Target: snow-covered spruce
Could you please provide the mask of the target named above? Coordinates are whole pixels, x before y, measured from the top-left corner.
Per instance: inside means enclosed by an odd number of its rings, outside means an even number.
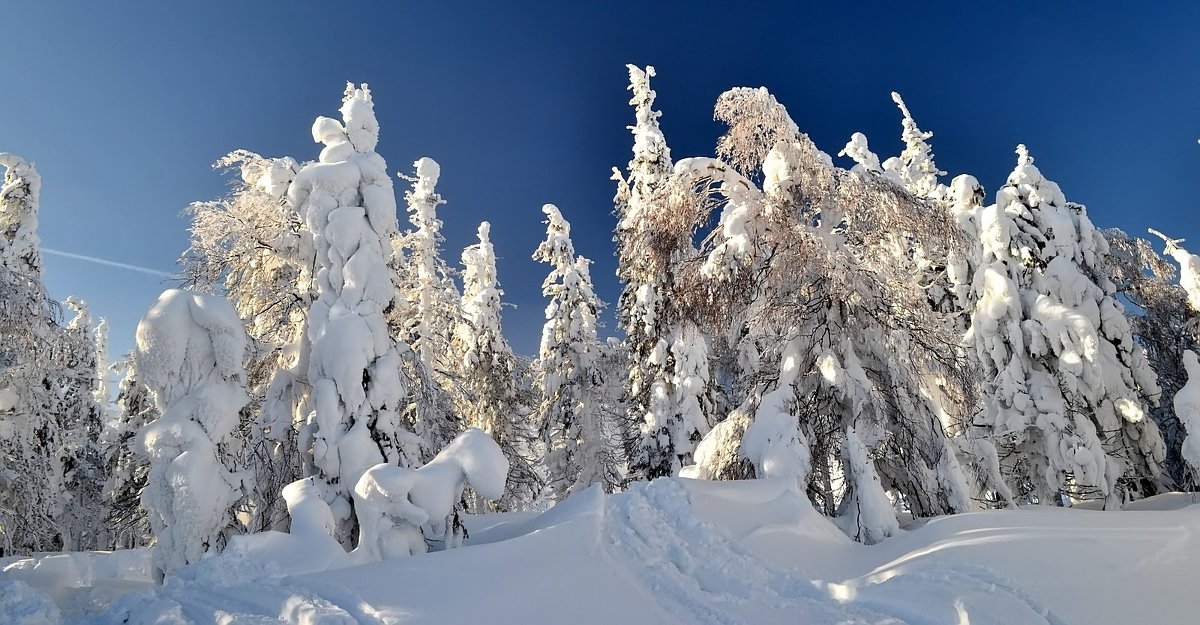
[[[105,512],[102,497],[106,469],[100,439],[104,424],[102,406],[108,400],[98,398],[97,391],[101,377],[99,367],[98,339],[87,302],[71,295],[65,303],[76,313],[60,335],[62,345],[57,351],[60,355],[58,366],[57,405],[53,410],[63,421],[63,441],[64,475],[63,510],[60,522],[64,550],[73,551],[99,548],[108,542],[104,522]]]
[[[383,461],[408,467],[419,463],[421,442],[406,426],[400,415],[407,388],[400,350],[388,327],[385,312],[393,305],[395,294],[388,262],[391,238],[397,230],[395,197],[384,159],[375,152],[379,129],[368,87],[347,85],[341,109],[342,121],[319,116],[311,129],[314,140],[324,145],[317,162],[304,165],[288,188],[286,199],[303,221],[301,245],[313,246],[317,295],[309,310],[298,361],[312,389],[301,408],[304,418],[298,440],[307,473],[317,478],[338,523],[338,539],[349,547],[356,527],[352,509],[351,488],[368,468]]]
[[[608,417],[600,393],[602,389],[597,368],[601,347],[597,337],[597,314],[603,305],[593,290],[588,259],[575,255],[569,224],[555,205],[547,204],[541,210],[546,214],[547,235],[532,257],[550,265],[551,270],[542,284],[543,295],[552,299],[546,308],[538,359],[535,366],[540,395],[536,418],[547,451],[546,468],[551,495],[557,502],[594,483],[599,483],[606,492],[611,492],[619,483],[619,464],[604,422]]]
[[[629,65],[631,100],[635,113],[633,156],[624,177],[615,167],[616,195],[618,276],[624,284],[617,311],[618,321],[625,333],[629,362],[627,389],[627,418],[640,426],[627,443],[631,478],[647,479],[678,474],[682,467],[691,463],[694,444],[708,431],[707,340],[696,326],[688,327],[677,311],[675,297],[682,260],[696,255],[690,241],[699,221],[684,200],[688,195],[672,185],[671,155],[658,122],[661,113],[653,109],[655,94],[649,84],[655,68]]]
[[[1141,348],[1134,342],[1130,324],[1101,262],[1110,249],[1103,235],[1093,227],[1082,206],[1068,203],[1057,185],[1043,177],[1023,145],[1018,147],[1018,163],[993,205],[979,209],[977,222],[982,254],[973,284],[974,309],[965,342],[976,351],[984,385],[984,410],[976,421],[1000,450],[1003,469],[1015,494],[1045,503],[1058,502],[1062,496],[1105,499],[1110,507],[1160,490],[1163,441],[1148,415],[1143,396],[1158,394],[1157,382]]]
[[[405,359],[414,398],[410,405],[408,418],[423,444],[422,458],[430,458],[462,429],[460,416],[455,413],[456,393],[461,389],[454,378],[458,363],[451,346],[460,316],[460,295],[452,277],[454,273],[442,256],[442,223],[437,214],[437,207],[445,202],[435,189],[442,170],[432,158],[423,157],[414,162],[415,175],[398,174],[413,185],[405,194],[411,229],[392,238],[392,263],[397,291],[396,303],[388,316],[393,333],[413,349]]]
[[[156,540],[153,562],[160,575],[197,561],[207,550],[220,550],[229,532],[236,530],[233,507],[250,489],[230,450],[233,432],[239,425],[239,411],[246,403],[244,360],[247,340],[241,322],[229,301],[213,296],[173,289],[164,292],[141,320],[137,329],[136,363],[142,381],[152,390],[159,416],[137,432],[136,445],[149,461],[148,477],[140,498]]]
[[[882,165],[882,169],[908,191],[919,198],[938,199],[946,189],[938,181],[938,177],[947,173],[938,169],[933,159],[932,150],[928,142],[934,133],[920,130],[900,95],[894,91],[891,96],[903,115],[902,125],[903,129],[902,136],[905,146],[900,155],[886,160]]]
[[[541,492],[541,481],[533,469],[531,445],[536,438],[529,407],[516,402],[515,361],[511,350],[501,331],[500,314],[502,290],[497,279],[495,251],[490,240],[490,223],[482,222],[478,229],[478,243],[467,247],[462,254],[464,288],[461,305],[462,317],[458,325],[455,338],[456,352],[461,354],[457,372],[465,392],[458,408],[466,426],[479,429],[494,439],[508,460],[511,472],[506,491],[494,505],[501,511],[528,507]],[[483,511],[483,502],[474,501],[474,511]]]
[[[452,279],[453,273],[441,255],[443,237],[441,233],[442,223],[437,214],[437,208],[446,201],[437,193],[436,188],[441,172],[439,164],[431,158],[424,157],[414,162],[415,175],[407,178],[413,186],[405,195],[411,228],[398,240],[400,249],[404,254],[402,297],[397,309],[408,309],[405,321],[404,338],[416,353],[426,368],[432,371],[451,371],[450,346],[458,313],[460,295]]]

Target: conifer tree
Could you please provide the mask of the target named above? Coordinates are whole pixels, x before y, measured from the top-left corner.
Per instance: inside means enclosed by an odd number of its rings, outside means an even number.
[[[438,163],[431,158],[425,157],[414,162],[415,176],[408,178],[412,183],[412,189],[406,193],[407,209],[412,227],[399,240],[401,250],[405,253],[405,271],[403,275],[402,298],[397,308],[407,313],[402,338],[411,346],[427,369],[434,372],[452,371],[449,346],[453,336],[459,315],[458,293],[452,279],[452,272],[441,255],[441,247],[444,239],[441,233],[442,223],[437,214],[437,207],[446,202],[435,190],[441,172]]]
[[[517,402],[514,356],[501,331],[500,314],[502,290],[497,279],[495,253],[490,238],[490,224],[485,221],[478,228],[478,243],[467,247],[462,254],[463,276],[462,317],[456,332],[456,352],[462,354],[458,374],[464,391],[459,411],[467,428],[476,427],[493,438],[509,461],[510,472],[504,495],[496,504],[500,510],[511,510],[529,506],[540,493],[541,483],[533,469],[531,443],[536,438],[531,423],[530,407]],[[481,503],[476,501],[475,509],[479,512]]]
[[[1162,441],[1142,397],[1159,393],[1155,378],[1138,344],[1103,263],[1110,250],[1104,236],[1093,227],[1083,206],[1067,203],[1058,185],[1044,178],[1024,146],[1018,147],[1018,163],[993,205],[979,210],[978,225],[983,254],[973,285],[976,302],[967,339],[977,352],[984,382],[984,406],[977,422],[1000,449],[1002,465],[1017,494],[1045,503],[1060,502],[1063,496],[1104,499],[1112,507],[1125,500],[1153,494],[1161,488]]]
[[[313,126],[313,139],[325,146],[317,162],[304,165],[287,190],[287,201],[302,219],[301,246],[313,246],[317,295],[309,310],[297,361],[312,389],[299,408],[305,416],[298,439],[306,473],[317,478],[338,523],[338,539],[350,546],[355,528],[350,490],[368,468],[383,461],[412,467],[420,463],[422,443],[402,417],[408,386],[403,370],[403,349],[389,331],[386,314],[396,297],[388,261],[392,238],[397,230],[395,197],[384,160],[375,152],[379,130],[369,88],[348,85],[343,100],[341,121],[319,116]]]
[[[618,321],[625,333],[629,364],[626,400],[629,421],[640,425],[628,443],[631,479],[650,479],[678,474],[683,466],[691,464],[693,447],[708,430],[706,362],[707,344],[703,335],[679,315],[674,297],[682,260],[694,255],[691,239],[700,217],[679,201],[688,195],[672,184],[672,160],[657,118],[662,114],[654,109],[655,92],[649,87],[654,68],[641,69],[629,64],[631,103],[635,110],[636,124],[629,127],[634,136],[633,156],[625,176],[613,168],[618,190],[616,195],[618,276],[624,286],[618,304]]]
[[[534,259],[551,265],[551,271],[543,283],[542,294],[550,298],[543,327],[536,370],[540,395],[536,421],[540,426],[547,453],[546,465],[551,493],[556,500],[598,482],[609,493],[619,484],[618,462],[605,427],[605,406],[599,392],[603,388],[597,367],[601,347],[597,337],[597,316],[602,304],[594,292],[587,258],[576,256],[570,234],[570,225],[554,205],[548,204],[542,208],[547,217],[547,235],[534,254]]]
[[[417,401],[412,402],[410,419],[414,425],[414,430],[424,443],[423,458],[430,458],[447,444],[461,429],[460,419],[452,409],[460,389],[454,373],[458,368],[451,347],[460,316],[460,296],[452,278],[453,273],[442,256],[442,222],[437,215],[437,207],[445,202],[436,190],[441,168],[435,160],[425,157],[414,162],[415,176],[402,176],[413,184],[405,196],[411,229],[393,239],[393,264],[396,272],[397,290],[396,304],[389,316],[396,335],[412,348],[412,358],[406,358],[407,369]]]
[[[55,412],[62,421],[64,436],[64,468],[63,515],[60,523],[65,550],[83,550],[99,548],[106,539],[102,521],[106,515],[103,508],[102,488],[106,478],[100,439],[103,427],[101,404],[97,400],[96,393],[100,378],[98,366],[97,338],[91,323],[91,313],[85,301],[69,296],[66,303],[76,314],[59,336],[62,345],[58,351],[61,356],[55,367],[58,398]]]

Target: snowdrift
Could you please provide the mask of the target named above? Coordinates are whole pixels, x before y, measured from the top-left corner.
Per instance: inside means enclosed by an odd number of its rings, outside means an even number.
[[[1183,599],[1200,568],[1200,507],[1195,496],[1177,495],[1153,499],[1131,511],[1113,512],[1041,508],[983,512],[935,518],[872,547],[854,543],[781,481],[715,482],[664,478],[611,497],[589,488],[542,514],[487,515],[471,519],[471,540],[464,548],[320,572],[296,550],[277,560],[232,551],[185,568],[161,587],[150,586],[137,554],[71,554],[13,562],[0,577],[0,622],[27,625],[65,623],[375,624],[496,623],[654,624],[891,623],[963,625],[1193,623]]]

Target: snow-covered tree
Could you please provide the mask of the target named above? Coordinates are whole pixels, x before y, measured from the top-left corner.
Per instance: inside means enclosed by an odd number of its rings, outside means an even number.
[[[141,379],[153,391],[158,417],[138,431],[136,445],[149,461],[146,485],[140,497],[156,540],[152,559],[159,576],[196,561],[206,552],[221,549],[229,532],[235,531],[234,505],[249,493],[248,474],[241,470],[230,448],[231,436],[240,423],[239,412],[248,400],[245,388],[246,335],[236,311],[226,300],[213,296],[173,289],[164,292],[141,320],[137,329],[136,365]]]
[[[636,124],[629,127],[634,136],[633,153],[626,176],[614,167],[616,193],[618,276],[624,286],[618,303],[617,320],[625,333],[629,362],[626,405],[630,421],[641,425],[629,442],[630,478],[645,479],[674,475],[691,462],[694,445],[708,430],[707,342],[700,330],[679,315],[676,295],[682,260],[694,255],[691,238],[703,218],[687,200],[692,196],[673,184],[671,155],[658,122],[661,113],[653,109],[655,93],[649,86],[655,68],[642,69],[629,64],[631,103],[635,110]]]
[[[452,278],[453,272],[442,256],[442,223],[437,214],[437,207],[445,202],[435,189],[441,169],[435,160],[425,157],[414,162],[415,176],[401,176],[413,184],[405,196],[411,229],[393,239],[393,264],[396,270],[398,297],[389,318],[400,339],[411,346],[416,359],[408,367],[417,400],[412,403],[414,430],[424,443],[426,456],[444,447],[461,428],[458,416],[453,411],[454,397],[459,390],[453,374],[458,368],[451,346],[460,316],[460,296]]]
[[[602,388],[597,366],[601,345],[597,338],[597,315],[603,304],[594,293],[587,258],[576,256],[570,234],[570,226],[555,205],[547,204],[542,209],[547,217],[547,235],[532,257],[550,265],[551,269],[542,286],[543,295],[551,299],[546,309],[537,362],[535,366],[540,395],[536,418],[547,451],[546,467],[551,495],[557,500],[594,483],[600,484],[609,493],[619,484],[619,464],[615,448],[606,431],[607,408],[598,393]]]
[[[1175,407],[1175,395],[1190,379],[1184,363],[1185,354],[1190,351],[1200,353],[1200,317],[1190,302],[1190,295],[1181,284],[1184,280],[1172,263],[1159,255],[1147,240],[1130,236],[1119,230],[1111,229],[1104,232],[1112,252],[1105,257],[1107,268],[1120,296],[1136,311],[1129,318],[1136,340],[1145,349],[1148,362],[1157,375],[1157,381],[1160,391],[1150,413],[1162,436],[1166,452],[1164,469],[1177,489],[1191,490],[1200,485],[1196,475],[1190,472],[1182,453],[1186,432]],[[1190,254],[1178,247],[1181,242],[1151,230],[1167,242],[1167,255],[1190,262]]]
[[[892,92],[891,97],[902,113],[902,139],[905,145],[899,156],[888,158],[881,165],[879,157],[870,149],[866,135],[855,132],[838,156],[849,156],[856,164],[852,171],[867,174],[880,175],[894,182],[916,197],[933,200],[940,199],[947,188],[938,182],[938,177],[947,173],[938,169],[933,159],[932,149],[928,142],[934,133],[921,130],[898,92]]]
[[[5,337],[0,343],[0,541],[5,553],[38,551],[63,547],[59,521],[62,515],[63,473],[63,422],[58,411],[62,386],[56,367],[63,345],[59,306],[48,298],[43,285],[37,232],[41,179],[33,165],[13,154],[0,152],[0,164],[6,169],[0,192],[0,336]]]
[[[839,155],[849,156],[857,163],[852,171],[868,176],[875,175],[892,182],[936,210],[946,210],[958,226],[946,242],[934,237],[914,237],[907,231],[896,231],[888,243],[895,257],[894,261],[910,268],[912,279],[923,285],[928,305],[939,315],[929,321],[945,324],[950,333],[961,336],[967,332],[975,301],[971,285],[982,254],[977,221],[983,202],[983,189],[972,175],[959,175],[946,187],[937,178],[946,173],[937,169],[929,143],[932,133],[920,130],[900,95],[893,92],[892,97],[902,113],[902,139],[905,146],[900,155],[888,159],[881,165],[862,134],[856,132]],[[992,443],[968,426],[978,408],[979,384],[975,376],[961,376],[950,385],[940,374],[926,375],[925,391],[933,400],[944,430],[953,437],[951,442],[973,478],[975,498],[979,503],[992,502],[996,505],[1011,505],[1011,493],[997,470],[998,462]],[[960,347],[954,350],[963,363],[959,371],[972,372],[978,369],[977,351]]]
[[[452,271],[442,257],[441,249],[444,239],[441,233],[442,223],[437,214],[437,207],[446,201],[435,191],[440,174],[440,166],[431,158],[425,157],[414,162],[415,176],[406,177],[412,184],[412,189],[406,192],[407,209],[412,228],[399,239],[399,246],[405,257],[405,270],[401,301],[396,308],[407,311],[403,338],[417,354],[427,369],[437,372],[452,371],[453,365],[449,348],[458,319],[459,295],[452,279]]]
[[[975,422],[1000,450],[1002,466],[1017,493],[1047,503],[1060,501],[1061,496],[1104,498],[1112,506],[1126,499],[1155,493],[1160,487],[1163,452],[1161,436],[1150,419],[1144,396],[1158,394],[1154,373],[1149,367],[1102,262],[1110,250],[1104,236],[1093,227],[1082,206],[1068,203],[1057,185],[1043,177],[1023,145],[1018,147],[1018,164],[997,196],[996,204],[980,209],[977,218],[982,255],[973,283],[975,304],[966,341],[977,353],[984,389],[983,411]]]
[[[893,512],[889,492],[918,517],[966,509],[968,493],[954,453],[946,439],[936,407],[925,392],[928,375],[937,374],[952,382],[963,376],[953,355],[954,336],[932,311],[910,265],[896,262],[894,236],[899,231],[917,243],[953,241],[953,223],[946,212],[937,210],[883,177],[841,170],[800,131],[780,104],[765,89],[734,89],[720,96],[716,116],[731,126],[717,146],[722,160],[707,158],[684,159],[674,169],[725,202],[717,230],[709,239],[699,273],[712,283],[708,299],[693,305],[710,311],[711,323],[730,328],[741,374],[735,382],[742,404],[701,443],[694,474],[707,478],[737,475],[741,461],[748,461],[755,476],[791,477],[827,515],[842,515],[844,530],[862,541],[885,537],[894,525],[876,511]],[[751,179],[762,175],[762,189]]]
[[[109,535],[108,548],[130,548],[143,546],[149,543],[153,536],[145,509],[140,504],[140,495],[147,482],[149,463],[135,448],[134,441],[139,430],[159,416],[152,392],[138,377],[134,353],[130,353],[113,365],[115,370],[122,375],[116,400],[117,414],[115,420],[104,431],[101,442],[104,447],[107,479],[104,486],[105,508],[107,512],[106,525]]]
[[[510,510],[530,505],[540,492],[541,483],[533,468],[531,442],[536,438],[531,421],[530,409],[516,401],[515,366],[513,354],[501,331],[500,316],[502,290],[497,279],[495,253],[490,238],[490,224],[485,221],[478,227],[478,243],[467,247],[462,254],[463,274],[462,317],[456,332],[456,352],[461,354],[458,372],[464,391],[459,410],[466,426],[478,428],[493,438],[508,459],[510,468],[509,482],[504,495],[496,504],[500,510]]]
[[[181,259],[188,288],[226,295],[244,321],[252,344],[247,369],[250,401],[244,414],[249,421],[239,431],[245,433],[245,454],[255,478],[252,529],[274,528],[287,519],[280,493],[283,486],[301,477],[301,461],[297,446],[295,422],[305,417],[294,412],[307,386],[302,372],[297,371],[298,344],[309,305],[316,297],[312,273],[313,251],[310,245],[302,245],[300,217],[284,197],[301,166],[292,158],[266,158],[245,150],[236,150],[216,162],[214,168],[237,168],[240,175],[231,194],[219,200],[193,203],[188,210],[192,218],[190,246]]]
[[[1192,254],[1180,245],[1185,240],[1181,239],[1172,239],[1153,228],[1148,231],[1163,239],[1165,243],[1164,253],[1174,259],[1180,265],[1179,278],[1179,286],[1186,292],[1188,303],[1194,311],[1200,312],[1200,256]]]
[[[0,153],[0,163],[5,169],[3,185],[0,189],[0,263],[11,270],[27,276],[41,276],[42,266],[37,233],[41,178],[33,164],[12,153]]]
[[[186,284],[192,289],[223,294],[234,305],[256,345],[248,369],[256,407],[261,401],[262,390],[277,369],[287,367],[295,356],[286,351],[303,321],[305,309],[315,296],[311,281],[311,253],[301,249],[300,218],[283,197],[300,167],[293,158],[267,158],[245,150],[236,150],[217,161],[213,167],[224,169],[236,167],[240,175],[230,195],[215,201],[193,203],[187,210],[191,217],[189,247],[180,259]]]
[[[297,361],[312,389],[299,409],[305,418],[297,439],[305,460],[305,471],[317,479],[337,519],[339,541],[350,546],[355,528],[350,489],[368,468],[382,462],[414,467],[421,461],[421,443],[400,414],[407,402],[407,381],[402,371],[404,347],[390,333],[386,316],[396,299],[388,261],[391,254],[391,239],[397,230],[395,197],[384,159],[375,152],[379,130],[369,89],[348,84],[341,109],[342,121],[319,116],[313,126],[313,139],[324,145],[317,162],[304,165],[288,188],[286,199],[302,220],[301,246],[313,246],[317,295],[309,310]]]
[[[902,113],[902,139],[906,146],[897,157],[887,159],[882,165],[882,170],[918,198],[937,199],[945,189],[938,181],[938,177],[947,173],[938,169],[933,159],[933,152],[927,140],[933,137],[933,132],[923,131],[919,128],[900,95],[893,91],[892,98]]]
[[[1200,362],[1195,351],[1185,351],[1182,359],[1188,379],[1187,383],[1173,396],[1174,411],[1184,431],[1180,447],[1180,454],[1186,470],[1182,473],[1193,485],[1200,481]]]
[[[54,375],[57,382],[57,406],[54,411],[62,421],[64,437],[64,471],[63,512],[60,524],[65,551],[99,548],[103,539],[103,520],[106,515],[103,507],[102,488],[106,478],[100,439],[103,426],[101,405],[96,396],[101,373],[98,367],[97,340],[91,321],[91,313],[85,301],[71,296],[65,302],[76,314],[58,337],[62,344],[56,352],[60,354]]]

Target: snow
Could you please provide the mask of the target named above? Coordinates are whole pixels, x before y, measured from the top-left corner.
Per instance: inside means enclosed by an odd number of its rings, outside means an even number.
[[[479,496],[495,501],[503,496],[509,463],[498,444],[478,428],[470,428],[458,436],[430,462],[414,470],[387,464],[378,464],[365,471],[354,487],[356,513],[360,523],[359,544],[352,556],[362,562],[426,552],[426,538],[441,540],[449,546],[456,540],[451,516],[461,497],[465,485],[470,485]]]
[[[1193,475],[1200,475],[1200,361],[1195,352],[1184,351],[1183,360],[1187,376],[1187,382],[1176,394],[1174,398],[1175,411],[1186,433],[1182,446],[1182,455]]]
[[[239,423],[239,411],[247,402],[243,366],[247,340],[241,323],[230,302],[218,297],[174,289],[166,290],[137,326],[136,364],[143,382],[152,390],[160,416],[137,432],[136,447],[151,462],[148,477],[141,499],[157,541],[154,551],[155,567],[166,573],[199,559],[231,522],[230,509],[246,486],[247,476],[237,471],[227,440]]]
[[[36,592],[22,581],[0,581],[0,620],[11,625],[59,625],[61,621],[61,613],[55,603],[46,596]]]
[[[122,575],[136,589],[136,573],[107,563],[121,553],[74,554],[92,561],[91,579],[66,566],[38,578],[9,566],[0,577],[0,618],[5,622],[58,625],[56,609],[71,623],[361,623],[399,624],[491,622],[608,624],[773,623],[906,623],[961,625],[1191,623],[1186,596],[1200,553],[1200,508],[1194,495],[1157,496],[1138,503],[1142,511],[1110,512],[1037,507],[937,517],[872,546],[854,543],[783,480],[728,482],[664,479],[635,485],[625,493],[605,496],[597,486],[578,492],[545,513],[490,515],[469,519],[473,538],[464,548],[322,571],[289,574],[225,554],[185,569],[161,588],[136,590],[113,601],[111,587]],[[54,586],[77,585],[75,594],[54,593]],[[301,553],[308,548],[296,542],[289,547]]]
[[[787,345],[781,358],[779,378],[775,389],[763,395],[753,423],[746,429],[741,448],[741,454],[753,463],[760,477],[777,478],[789,478],[794,481],[798,492],[802,492],[811,470],[811,460],[807,440],[799,428],[799,421],[789,404],[794,404],[795,384],[800,373],[801,357],[798,351],[801,347],[801,340],[792,340]]]
[[[299,361],[308,365],[305,374],[313,392],[301,409],[303,419],[298,436],[307,476],[315,474],[322,481],[321,492],[338,524],[338,539],[348,546],[353,532],[351,489],[364,472],[379,462],[415,465],[422,445],[413,432],[408,431],[400,416],[408,385],[401,368],[400,346],[389,331],[385,312],[393,307],[396,295],[389,263],[392,237],[397,233],[396,201],[385,161],[375,151],[379,129],[369,88],[348,83],[340,110],[342,121],[320,117],[313,123],[313,139],[324,146],[316,163],[306,164],[287,190],[287,201],[304,220],[303,235],[312,243],[318,297],[309,310]]]
[[[0,230],[6,234],[0,238],[0,265],[16,271],[40,274],[42,268],[39,250],[39,238],[37,234],[41,179],[36,167],[15,154],[0,151],[0,166],[5,168],[3,183],[0,187]]]

